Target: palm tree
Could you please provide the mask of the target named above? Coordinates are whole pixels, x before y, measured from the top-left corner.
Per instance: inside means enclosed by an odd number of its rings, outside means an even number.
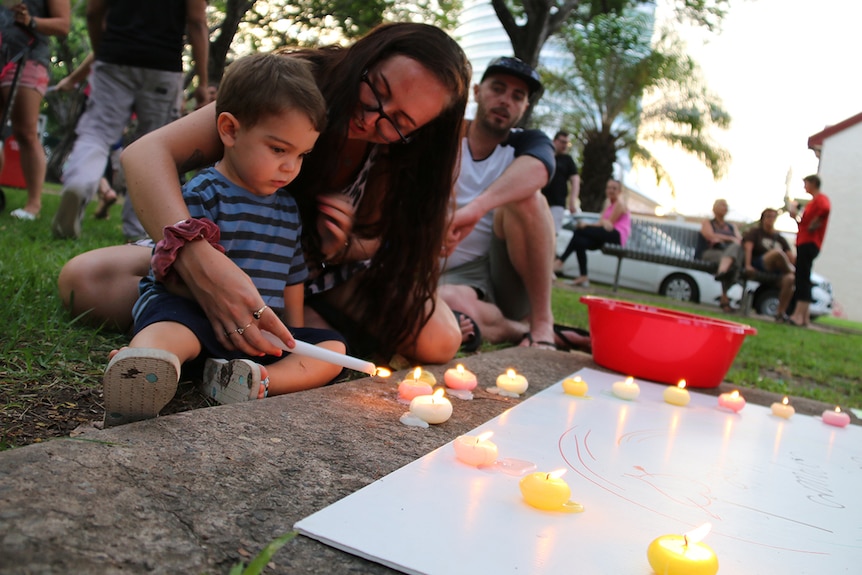
[[[709,137],[710,128],[728,128],[730,120],[719,99],[708,91],[696,63],[684,53],[680,40],[670,32],[662,32],[654,43],[651,38],[653,30],[652,18],[641,13],[628,12],[622,16],[601,15],[584,25],[568,25],[562,29],[559,38],[574,60],[571,68],[560,72],[542,72],[547,94],[543,102],[555,111],[559,125],[569,126],[583,145],[580,204],[585,211],[599,211],[603,203],[605,184],[612,175],[618,151],[627,151],[633,164],[651,167],[659,182],[665,180],[673,188],[672,180],[646,146],[650,142],[665,142],[693,154],[710,169],[716,179],[722,176],[730,160],[729,154]]]

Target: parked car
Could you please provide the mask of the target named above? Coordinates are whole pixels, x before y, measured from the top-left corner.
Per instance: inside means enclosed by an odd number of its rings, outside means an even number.
[[[655,293],[682,301],[718,305],[722,287],[710,273],[669,265],[629,259],[623,259],[619,281],[619,287]],[[649,225],[651,218],[638,216],[639,224],[633,227],[627,246],[676,258],[693,258],[695,246],[681,243],[657,226]],[[590,280],[613,285],[618,259],[598,251],[588,251],[588,268]],[[752,281],[748,285],[752,292],[752,308],[762,315],[774,316],[777,310],[779,290],[777,286],[766,284],[762,285]],[[832,288],[830,283],[818,274],[812,272],[813,300],[810,310],[812,318],[832,313]],[[567,214],[557,241],[557,255],[563,252],[579,222],[596,223],[601,215],[596,213]],[[576,257],[573,253],[564,263],[562,275],[568,277],[580,276]],[[741,305],[743,294],[741,285],[734,285],[727,294],[736,308]],[[694,223],[654,219],[665,227],[669,224],[697,230],[700,226]]]

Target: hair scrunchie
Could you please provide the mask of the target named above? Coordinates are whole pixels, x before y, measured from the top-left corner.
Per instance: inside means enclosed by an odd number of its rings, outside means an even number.
[[[180,250],[188,243],[202,239],[208,242],[222,253],[226,253],[224,247],[219,244],[220,236],[220,230],[215,223],[205,218],[191,218],[163,228],[163,238],[156,243],[151,260],[151,266],[156,280],[162,282],[173,272],[172,267]]]

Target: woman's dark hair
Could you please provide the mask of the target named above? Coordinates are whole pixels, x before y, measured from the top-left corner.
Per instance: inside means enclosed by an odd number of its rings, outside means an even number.
[[[448,210],[457,167],[463,117],[468,99],[471,67],[460,46],[445,32],[433,26],[414,23],[394,23],[379,26],[347,48],[333,47],[293,52],[313,64],[315,77],[328,106],[328,128],[320,137],[293,186],[305,218],[304,230],[316,230],[316,206],[313,198],[317,193],[337,190],[328,180],[338,172],[337,165],[347,137],[348,126],[359,102],[359,89],[362,73],[380,62],[397,55],[414,59],[437,77],[450,93],[449,103],[436,118],[416,131],[410,144],[391,144],[372,170],[366,197],[383,178],[385,189],[379,204],[379,212],[358,208],[357,216],[360,222],[352,232],[359,237],[380,238],[380,245],[368,270],[361,274],[356,294],[347,313],[379,340],[380,353],[391,354],[400,343],[413,344],[419,331],[433,312],[433,303],[440,272],[439,258],[448,220]]]

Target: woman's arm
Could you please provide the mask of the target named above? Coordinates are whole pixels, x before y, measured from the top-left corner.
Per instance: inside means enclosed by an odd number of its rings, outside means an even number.
[[[123,151],[122,160],[129,194],[137,214],[148,233],[156,240],[162,239],[164,227],[173,225],[191,216],[182,198],[178,173],[209,165],[221,157],[223,148],[216,129],[215,104],[210,104],[140,138]],[[228,258],[204,241],[191,241],[179,251],[173,266],[207,315],[220,342],[229,349],[238,349],[251,356],[264,354],[280,355],[279,349],[263,337],[257,329],[245,329],[242,336],[225,336],[249,325],[270,331],[290,346],[293,338],[276,315],[267,309],[259,321],[252,321],[252,313],[263,306],[262,299],[248,276]]]
[[[207,166],[220,159],[223,153],[223,147],[216,130],[215,105],[211,104],[141,137],[126,148],[121,157],[129,194],[141,222],[151,237],[157,240],[162,239],[162,228],[190,217],[182,197],[179,174]]]

